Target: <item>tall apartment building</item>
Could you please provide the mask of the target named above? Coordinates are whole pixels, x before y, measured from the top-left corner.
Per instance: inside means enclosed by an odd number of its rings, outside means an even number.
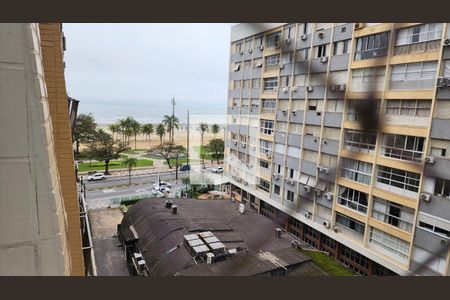
[[[0,24],[0,275],[85,275],[84,266],[79,211],[68,104],[64,75],[63,49],[65,45],[61,24],[5,24]]]
[[[319,249],[325,250],[338,260],[364,275],[407,275],[433,254],[435,259],[415,274],[426,275],[449,275],[450,201],[450,32],[448,23],[325,23],[267,24],[238,24],[231,29],[230,68],[225,173],[230,178],[232,194],[238,201],[247,202],[291,233]],[[367,131],[362,129],[358,106],[370,97],[376,100],[372,113],[379,118],[379,128]]]

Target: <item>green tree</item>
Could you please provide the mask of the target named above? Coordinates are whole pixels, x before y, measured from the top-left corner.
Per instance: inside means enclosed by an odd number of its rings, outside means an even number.
[[[156,129],[156,133],[160,138],[160,145],[164,144],[163,143],[163,138],[165,135],[166,131],[164,125],[161,123],[157,125]]]
[[[129,185],[131,185],[131,172],[133,168],[137,166],[137,159],[132,157],[125,157],[127,158],[123,158],[122,164],[128,169],[129,177]]]
[[[76,145],[76,153],[79,154],[79,147],[81,143],[86,145],[90,143],[95,137],[97,124],[95,122],[94,117],[90,114],[81,114],[77,116],[75,128],[74,133],[74,138]]]
[[[166,128],[166,129],[169,134],[169,138],[172,144],[173,142],[174,144],[174,130],[179,128],[180,125],[179,120],[176,116],[172,116],[166,115],[163,117],[162,124],[164,124]]]
[[[134,135],[135,149],[136,151],[137,145],[137,135],[141,133],[141,124],[137,121],[132,118],[131,119],[130,127],[133,135]]]
[[[214,135],[214,139],[216,139],[216,135],[221,131],[221,127],[217,124],[213,124],[212,126],[211,124],[211,131],[213,134]]]
[[[204,156],[203,152],[204,138],[204,134],[209,131],[209,127],[207,123],[201,122],[199,125],[198,130],[200,131],[201,135],[201,143],[200,154],[202,161],[202,168],[204,168]]]
[[[105,174],[108,175],[109,173],[109,164],[111,160],[119,158],[119,153],[124,150],[115,145],[115,143],[111,135],[99,128],[95,135],[95,139],[91,143],[90,147],[89,147],[93,157],[99,161],[105,162]]]
[[[218,164],[220,163],[219,160],[219,158],[223,157],[224,153],[224,140],[222,139],[214,139],[210,140],[206,147],[207,151],[211,153],[212,153],[212,157],[216,159]]]
[[[154,132],[154,125],[149,123],[150,124],[144,124],[142,127],[142,133],[147,137],[149,142],[149,146],[151,147],[151,139],[150,141],[151,136]]]
[[[116,134],[120,133],[120,124],[114,123],[108,125],[108,129],[111,131],[113,139],[114,139],[115,135]]]
[[[166,143],[153,147],[150,151],[152,152],[160,155],[165,159],[167,163],[169,168],[171,169],[172,167],[169,160],[174,158],[178,155],[182,154],[186,152],[186,148],[185,147],[181,145],[177,145],[170,143]]]

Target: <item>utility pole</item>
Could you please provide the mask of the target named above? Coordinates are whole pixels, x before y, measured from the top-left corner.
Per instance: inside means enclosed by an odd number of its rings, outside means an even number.
[[[174,114],[176,102],[175,104],[175,99],[173,96],[171,99],[171,103],[173,107],[172,113],[171,128],[171,142],[174,143],[174,119],[175,115]]]
[[[189,131],[190,127],[189,120],[189,110],[187,110],[187,148],[186,146],[187,152],[187,164],[189,168]]]

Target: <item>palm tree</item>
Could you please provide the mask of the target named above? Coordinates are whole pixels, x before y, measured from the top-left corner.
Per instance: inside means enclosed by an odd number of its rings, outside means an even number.
[[[147,137],[148,137],[150,148],[151,146],[150,136],[151,138],[151,134],[155,133],[154,132],[154,125],[149,123],[150,124],[144,124],[142,127],[142,133]]]
[[[131,121],[130,127],[133,134],[134,135],[135,149],[136,151],[137,145],[137,136],[141,131],[141,124],[137,121],[133,119]]]
[[[116,123],[114,123],[109,125],[108,124],[108,128],[111,132],[114,140],[115,134],[120,132],[120,124]]]
[[[125,144],[125,139],[126,133],[127,123],[126,119],[119,119],[118,122],[118,124],[120,128],[120,132],[122,135],[122,143]]]
[[[221,127],[217,124],[215,124],[211,125],[211,129],[210,127],[212,133],[214,134],[214,139],[216,139],[216,135],[221,131]]]
[[[156,129],[156,133],[160,138],[160,143],[162,146],[163,140],[163,136],[165,135],[166,131],[164,124],[161,123],[157,125]]]
[[[198,130],[200,131],[201,135],[201,143],[200,154],[202,161],[202,165],[204,169],[204,155],[202,154],[203,150],[204,134],[204,133],[209,131],[209,127],[207,123],[201,122],[199,125]]]
[[[176,116],[172,115],[173,116],[165,115],[163,118],[162,125],[163,123],[166,127],[167,132],[169,133],[169,137],[172,144],[174,141],[174,130],[179,128],[180,125],[179,120]]]
[[[137,166],[137,159],[132,157],[125,157],[127,158],[123,158],[122,164],[126,166],[128,170],[129,176],[129,183],[131,186],[131,172],[133,168]]]

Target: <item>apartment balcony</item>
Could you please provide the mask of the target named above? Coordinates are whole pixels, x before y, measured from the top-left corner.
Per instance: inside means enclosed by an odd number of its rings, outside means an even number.
[[[343,113],[339,112],[325,112],[324,115],[324,126],[337,128],[341,128],[342,124]]]
[[[430,202],[420,201],[419,211],[443,218],[444,219],[448,219],[450,215],[450,198],[435,195],[433,195],[432,194]]]
[[[230,149],[234,150],[237,150],[238,148],[238,144],[237,140],[229,140],[227,141],[227,145]]]
[[[323,112],[315,111],[307,111],[306,113],[305,124],[316,125],[321,125],[322,113]]]
[[[432,157],[434,158],[434,162],[433,164],[427,163],[425,164],[424,173],[427,176],[432,177],[436,177],[450,180],[450,172],[449,174],[450,166],[450,159],[438,157]]]
[[[450,100],[450,87],[448,86],[444,87],[441,87],[437,88],[437,92],[436,99],[441,100]],[[450,78],[448,79],[449,81],[450,79]]]
[[[289,116],[291,124],[292,123],[303,123],[304,119],[304,110],[291,110],[290,112],[290,116]]]
[[[296,147],[301,148],[301,145],[302,135],[298,134],[289,133],[287,142],[289,146],[292,146]]]
[[[281,63],[282,67],[280,70],[280,76],[289,76],[293,73],[292,72],[294,66],[293,63]]]
[[[432,121],[431,129],[430,133],[430,137],[433,138],[443,139],[450,140],[450,129],[449,131],[450,125],[450,119],[440,119],[434,118]]]
[[[350,55],[348,54],[344,54],[340,55],[332,56],[330,59],[330,65],[329,67],[330,71],[341,71],[348,70],[349,61],[350,59]]]
[[[341,235],[342,235],[356,243],[362,243],[364,238],[364,235],[349,228],[341,224],[337,223],[335,223],[335,225],[338,229],[338,234]]]
[[[325,92],[327,87],[324,85],[315,85],[313,86],[312,87],[312,91],[308,91],[308,98],[311,99],[323,99],[325,96]]]
[[[319,149],[320,138],[319,137],[315,137],[311,135],[305,135],[303,141],[303,145],[302,145],[304,149],[312,150],[314,151],[318,151]]]
[[[328,221],[330,221],[331,217],[331,211],[333,204],[333,198],[332,200],[328,200],[325,196],[325,193],[323,193],[319,196],[318,194],[316,197],[316,203],[320,204],[321,205],[330,209],[330,216],[329,218],[325,218],[323,215],[322,218],[324,218]],[[334,182],[327,183],[330,184],[334,185]]]
[[[281,99],[289,99],[290,97],[290,89],[292,88],[288,87],[280,87],[278,93],[278,98]]]
[[[448,242],[449,242],[448,238],[443,237],[440,236],[418,227],[417,226],[415,231],[413,244],[428,251],[432,253],[437,253],[441,250],[446,247]],[[445,242],[444,244],[442,241],[443,239]]]
[[[420,53],[429,52],[439,51],[441,47],[441,41],[439,38],[439,40],[417,43],[399,46],[394,47],[394,54],[395,56],[400,55],[404,55]]]
[[[432,90],[435,85],[435,83],[436,79],[434,78],[432,79],[415,80],[401,81],[390,81],[389,84],[389,90],[404,90],[408,91],[409,90]]]
[[[385,191],[391,192],[397,194],[410,198],[411,198],[414,200],[418,199],[419,193],[401,188],[391,185],[379,182],[380,181],[376,181],[374,186]]]
[[[315,177],[317,173],[317,163],[305,160],[302,160],[301,164],[301,168],[300,170],[301,172],[312,176]]]
[[[306,94],[307,88],[306,86],[296,86],[291,88],[291,95],[292,99],[304,99],[306,98]]]
[[[311,60],[310,71],[313,73],[322,73],[327,72],[328,65],[328,61],[325,61],[323,57],[314,59]],[[330,58],[328,57],[327,57],[327,60]]]
[[[350,39],[352,38],[354,24],[352,23],[348,23],[346,24],[345,24],[334,27],[333,38],[333,42]]]
[[[339,151],[339,141],[337,140],[322,139],[322,145],[321,152],[328,154],[334,155],[338,155]],[[339,136],[338,136],[335,138],[339,138]]]
[[[406,126],[427,127],[429,121],[429,117],[420,117],[410,116],[388,115],[383,115],[383,116],[381,120],[382,123],[387,125]]]
[[[311,46],[312,33],[311,35],[311,33],[307,33],[309,34],[299,35],[299,37],[297,39],[296,47],[294,48],[298,49],[301,49],[306,48]]]
[[[276,120],[279,121],[286,121],[287,123],[289,116],[289,111],[286,109],[277,109],[276,112]]]
[[[409,162],[418,163],[422,163],[423,159],[423,152],[419,151],[413,151],[413,150],[390,147],[382,145],[381,147],[381,151],[380,155],[386,157],[394,159],[397,159]]]

